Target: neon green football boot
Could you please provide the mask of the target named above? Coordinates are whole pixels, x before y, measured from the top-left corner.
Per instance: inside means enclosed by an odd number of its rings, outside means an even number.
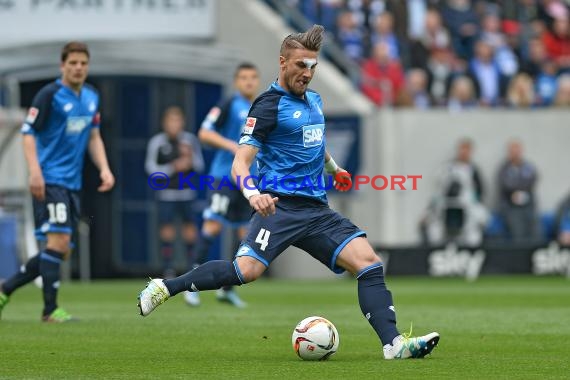
[[[0,318],[1,320],[1,316],[3,308],[7,305],[9,301],[9,297],[5,294],[1,292],[0,293]]]
[[[72,316],[62,308],[56,308],[51,314],[42,316],[42,320],[43,322],[54,323],[62,323],[74,321],[78,320]]]
[[[384,358],[389,360],[394,359],[421,358],[431,353],[431,352],[438,344],[440,337],[437,332],[433,332],[424,336],[416,337],[411,337],[407,334],[400,335],[394,339],[394,343],[384,346]]]

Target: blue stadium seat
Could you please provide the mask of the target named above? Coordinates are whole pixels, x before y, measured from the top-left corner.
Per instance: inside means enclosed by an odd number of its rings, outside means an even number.
[[[484,232],[485,236],[489,238],[504,238],[507,236],[507,232],[505,224],[501,216],[497,212],[493,212]]]
[[[551,212],[547,212],[540,215],[540,224],[542,235],[548,241],[556,239],[555,222],[555,213]]]

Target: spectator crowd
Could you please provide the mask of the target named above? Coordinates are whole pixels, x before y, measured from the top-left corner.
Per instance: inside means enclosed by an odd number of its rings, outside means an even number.
[[[361,73],[359,86],[364,94],[379,106],[412,107],[418,108],[445,107],[457,111],[478,107],[509,107],[513,108],[570,107],[570,0],[288,0],[291,6],[297,7],[311,22],[323,24],[350,59],[360,66]]]

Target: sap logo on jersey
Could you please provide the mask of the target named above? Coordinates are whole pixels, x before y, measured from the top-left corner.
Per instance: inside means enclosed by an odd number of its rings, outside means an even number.
[[[69,117],[67,123],[67,128],[66,130],[67,134],[78,134],[82,132],[90,123],[92,118],[88,117]]]
[[[303,143],[304,147],[312,147],[321,145],[323,141],[324,133],[324,124],[317,124],[313,125],[303,126]]]

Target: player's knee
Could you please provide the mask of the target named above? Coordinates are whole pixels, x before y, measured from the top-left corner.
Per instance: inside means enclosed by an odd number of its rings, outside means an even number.
[[[370,248],[361,259],[364,265],[369,266],[377,263],[381,263],[381,260],[379,256]]]
[[[56,233],[58,234],[48,234],[48,241],[46,247],[48,249],[54,250],[63,254],[67,257],[70,252],[70,245],[71,239],[70,235],[66,234]]]
[[[261,274],[261,273],[251,266],[245,266],[242,268],[241,266],[240,269],[241,277],[244,282],[247,283],[255,281]]]
[[[360,237],[352,240],[341,252],[337,259],[337,264],[343,268],[354,274],[358,273],[362,269],[377,263],[381,263],[380,257],[378,256],[365,238]]]
[[[238,257],[236,260],[240,273],[240,276],[244,283],[248,283],[254,281],[262,275],[266,268],[264,264],[255,259],[251,257],[243,256],[245,257]]]

